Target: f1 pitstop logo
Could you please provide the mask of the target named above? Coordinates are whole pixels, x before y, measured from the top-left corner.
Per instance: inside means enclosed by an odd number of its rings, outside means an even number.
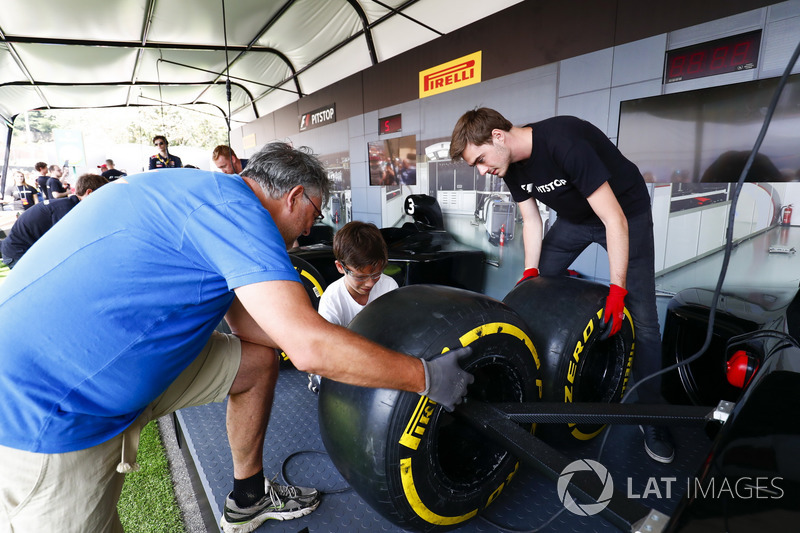
[[[563,469],[557,481],[557,494],[566,509],[577,515],[584,516],[591,516],[597,514],[607,507],[613,495],[614,489],[613,479],[605,466],[596,461],[589,459],[581,459],[572,462]],[[593,503],[580,503],[575,500],[568,490],[571,481],[574,475],[580,472],[591,472],[598,477],[603,486],[601,493]]]

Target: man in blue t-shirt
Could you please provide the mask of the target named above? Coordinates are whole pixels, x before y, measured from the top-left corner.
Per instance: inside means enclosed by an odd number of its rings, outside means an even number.
[[[589,122],[570,116],[560,116],[517,127],[492,108],[479,108],[466,113],[458,120],[451,138],[450,155],[453,160],[462,159],[481,173],[502,177],[523,216],[524,272],[521,281],[540,275],[562,275],[589,244],[598,243],[607,250],[609,259],[610,285],[604,311],[605,337],[615,335],[621,327],[626,297],[633,317],[637,357],[634,363],[634,375],[639,380],[661,370],[661,343],[655,296],[653,227],[649,195],[644,180],[637,167],[620,153],[603,132]],[[646,452],[655,461],[670,463],[674,457],[674,448],[667,427],[642,426]],[[649,379],[638,388],[640,401],[647,403],[663,403],[659,379]],[[554,209],[559,216],[544,238],[537,200]]]
[[[275,348],[281,346],[298,369],[352,384],[420,392],[449,409],[461,401],[472,376],[460,369],[456,360],[470,349],[457,349],[429,362],[392,351],[324,320],[313,308],[285,249],[299,236],[309,232],[330,189],[325,170],[314,156],[283,143],[272,143],[255,154],[241,177],[190,169],[148,172],[118,179],[80,203],[28,250],[0,287],[0,321],[4,329],[4,347],[0,354],[0,520],[16,531],[122,531],[116,508],[125,472],[134,469],[139,432],[148,421],[184,407],[227,399],[227,426],[233,465],[233,489],[225,503],[221,526],[226,532],[251,531],[269,518],[283,520],[307,515],[320,503],[316,489],[280,486],[264,477],[262,450],[280,363]],[[34,340],[30,335],[31,325],[65,323],[70,325],[56,330],[44,327]],[[233,334],[214,332],[224,316]]]

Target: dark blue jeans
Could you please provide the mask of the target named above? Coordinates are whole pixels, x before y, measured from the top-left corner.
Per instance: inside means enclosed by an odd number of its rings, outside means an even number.
[[[636,344],[633,369],[634,382],[638,382],[644,377],[661,369],[661,341],[655,295],[653,225],[651,211],[646,212],[628,219],[629,244],[629,255],[625,304],[630,311],[633,319]],[[605,226],[600,222],[593,224],[577,224],[558,218],[544,237],[539,268],[541,275],[563,275],[568,267],[590,244],[597,243],[607,250]],[[646,382],[636,389],[640,403],[664,403],[660,392],[661,382],[660,376]]]

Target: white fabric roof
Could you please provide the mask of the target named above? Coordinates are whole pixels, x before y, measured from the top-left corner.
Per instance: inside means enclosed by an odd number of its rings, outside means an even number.
[[[0,12],[0,119],[8,123],[22,111],[44,108],[85,108],[165,104],[187,106],[210,103],[218,113],[239,122],[249,122],[350,75],[519,2],[513,0],[67,0],[4,0]],[[227,103],[225,81],[227,74],[231,80],[231,103]]]

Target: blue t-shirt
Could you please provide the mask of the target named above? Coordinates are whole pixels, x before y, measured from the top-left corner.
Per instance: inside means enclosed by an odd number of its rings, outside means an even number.
[[[60,453],[92,447],[122,432],[195,358],[234,299],[233,288],[263,281],[276,280],[299,281],[277,227],[254,193],[240,177],[191,169],[179,169],[145,173],[123,178],[96,190],[33,245],[0,287],[0,319],[5,343],[0,351],[0,445],[37,452]],[[39,324],[38,334],[31,339],[30,327]]]

